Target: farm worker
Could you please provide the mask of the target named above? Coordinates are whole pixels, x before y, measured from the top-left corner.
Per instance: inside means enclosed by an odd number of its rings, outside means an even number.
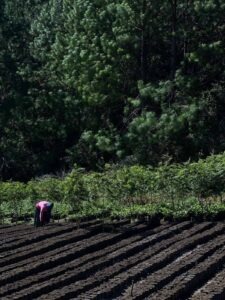
[[[37,226],[41,226],[49,223],[50,221],[51,215],[51,211],[53,207],[53,203],[51,203],[45,200],[41,200],[43,201],[39,201],[36,205],[34,221],[34,225]]]

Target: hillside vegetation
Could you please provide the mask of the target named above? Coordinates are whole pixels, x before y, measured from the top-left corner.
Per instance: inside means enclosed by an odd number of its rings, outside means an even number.
[[[104,218],[122,218],[126,217],[133,218],[164,218],[169,220],[194,219],[200,220],[205,219],[219,219],[225,217],[225,154],[209,157],[205,160],[201,160],[195,163],[165,165],[154,169],[140,166],[135,166],[119,168],[116,165],[112,167],[106,166],[105,171],[101,173],[93,172],[86,173],[83,169],[76,168],[64,178],[47,177],[29,181],[27,184],[19,182],[5,182],[0,184],[1,216],[2,222],[12,216],[16,220],[33,216],[34,204],[39,199],[47,199],[54,202],[54,218],[66,218],[72,220],[77,220],[81,218],[99,217]]]
[[[225,21],[225,4],[223,0],[169,0],[139,0],[1,0],[0,5],[0,207],[1,219],[4,223],[11,215],[17,220],[33,214],[34,202],[44,198],[54,202],[54,216],[60,218],[65,217],[76,218],[98,216],[105,217],[148,216],[172,219],[185,218],[221,218],[224,213],[225,153]]]
[[[154,173],[147,166],[157,167],[161,163],[169,162],[175,164],[187,161],[196,161],[209,155],[222,153],[225,149],[225,106],[224,102],[225,62],[225,4],[223,0],[173,0],[169,1],[159,0],[113,0],[1,0],[0,5],[0,179],[5,180],[17,180],[26,182],[32,178],[46,174],[61,174],[72,170],[75,164],[89,171],[104,171],[104,164],[120,164],[123,169],[116,171],[107,171],[106,178],[118,180],[122,173],[141,173],[147,181]],[[85,179],[98,176],[103,180],[102,176],[91,173]],[[173,165],[168,172],[172,172],[179,167]],[[131,167],[127,167],[133,165],[141,165],[145,167]]]

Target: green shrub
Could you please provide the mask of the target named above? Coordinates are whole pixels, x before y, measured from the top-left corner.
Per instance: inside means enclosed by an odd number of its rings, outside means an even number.
[[[71,214],[74,216],[129,216],[145,214],[153,215],[159,214],[167,218],[178,218],[205,216],[223,214],[225,205],[223,196],[225,192],[225,154],[211,156],[206,159],[193,163],[188,162],[184,164],[161,165],[157,168],[146,167],[135,165],[130,167],[106,166],[104,172],[100,173],[93,172],[87,173],[82,169],[75,167],[73,171],[64,178],[46,177],[39,179],[32,180],[26,184],[18,182],[0,182],[0,219],[11,214],[18,216],[26,213],[33,214],[34,206],[38,200],[45,199],[54,202],[54,208],[53,213],[61,218]]]

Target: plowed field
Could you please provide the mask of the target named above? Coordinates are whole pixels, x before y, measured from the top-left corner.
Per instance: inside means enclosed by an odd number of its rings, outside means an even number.
[[[80,224],[79,228],[75,224],[50,224],[42,228],[35,228],[30,225],[6,226],[0,226],[0,299],[6,300],[23,299],[39,299],[43,300],[60,299],[114,299],[118,300],[137,299],[190,299],[194,300],[207,299],[225,299],[225,222],[206,222],[195,224],[190,221],[174,224],[164,223],[153,228],[149,224],[139,223],[130,224],[127,220],[103,225],[99,220]]]

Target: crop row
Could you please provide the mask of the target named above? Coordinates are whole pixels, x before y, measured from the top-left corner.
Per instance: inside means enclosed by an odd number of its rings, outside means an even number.
[[[30,226],[25,227],[19,226],[13,237],[12,228],[5,228],[9,239],[1,248],[0,265],[0,299],[38,299],[42,300],[49,299],[115,299],[119,300],[132,299],[190,299],[194,300],[205,299],[223,299],[225,292],[223,285],[225,274],[223,267],[225,263],[225,223],[206,222],[197,224],[188,221],[177,224],[164,223],[159,226],[152,228],[149,224],[141,223],[128,224],[127,221],[110,224],[104,224],[94,221],[81,224],[79,229],[76,224],[59,225],[55,224],[39,229],[35,229]],[[18,240],[13,240],[19,231]]]

